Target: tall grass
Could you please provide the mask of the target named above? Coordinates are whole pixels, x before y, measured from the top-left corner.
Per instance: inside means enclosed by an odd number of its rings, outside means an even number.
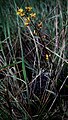
[[[67,80],[68,78],[68,53],[67,49],[68,43],[67,36],[68,24],[68,20],[67,16],[68,12],[68,1],[66,0],[61,2],[61,0],[53,1],[47,0],[40,1],[42,0],[26,1],[13,0],[3,1],[1,0],[0,3],[0,57],[0,119],[3,120],[53,120],[57,118],[61,120],[63,119],[67,119],[68,116],[67,111],[67,102],[68,94],[66,91],[68,88]],[[30,24],[27,26],[24,25],[25,19],[28,15],[28,13],[25,9],[26,6],[31,6],[33,11],[29,13],[36,13],[36,17],[33,19],[30,18]],[[24,9],[26,16],[24,17],[20,17],[22,16],[16,14],[18,9],[20,8]]]

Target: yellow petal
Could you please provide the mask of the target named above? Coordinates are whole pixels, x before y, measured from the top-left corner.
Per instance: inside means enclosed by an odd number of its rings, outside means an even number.
[[[48,54],[46,54],[46,60],[50,59],[49,58]]]
[[[22,17],[25,16],[25,13],[20,13],[21,18]]]
[[[18,12],[21,12],[22,14],[23,10],[21,7],[19,10],[18,8]]]
[[[17,15],[19,15],[21,13],[17,11]]]

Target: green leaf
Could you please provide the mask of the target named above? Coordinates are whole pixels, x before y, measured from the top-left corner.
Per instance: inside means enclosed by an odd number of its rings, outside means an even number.
[[[26,81],[27,76],[26,75],[26,69],[25,68],[24,57],[22,53],[22,66],[24,79]]]

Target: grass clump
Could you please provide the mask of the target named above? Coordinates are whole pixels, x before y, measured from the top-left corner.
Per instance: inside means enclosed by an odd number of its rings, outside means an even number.
[[[66,92],[68,88],[68,82],[67,84],[68,74],[68,68],[67,47],[67,43],[68,45],[67,36],[67,31],[68,27],[67,22],[68,4],[67,0],[61,2],[60,0],[54,1],[41,0],[37,1],[38,0],[32,1],[23,1],[23,2],[16,0],[12,1],[8,0],[8,2],[5,0],[4,2],[0,0],[0,12],[1,10],[0,17],[0,65],[0,119],[3,120],[53,120],[57,118],[60,120],[65,119],[67,119],[68,115],[67,113],[68,109],[67,104],[68,93]]]

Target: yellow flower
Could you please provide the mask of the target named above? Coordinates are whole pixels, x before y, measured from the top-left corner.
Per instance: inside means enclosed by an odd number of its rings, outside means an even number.
[[[27,22],[30,22],[30,18],[28,16],[26,19]]]
[[[43,24],[42,26],[42,22],[40,22],[40,24],[39,22],[37,26],[40,28],[42,28]]]
[[[36,13],[32,13],[29,15],[33,18],[36,18]]]
[[[20,15],[20,13],[24,12],[23,11],[23,9],[21,7],[19,10],[18,8],[17,14]]]
[[[48,54],[45,55],[47,61],[49,58]]]
[[[30,19],[29,17],[28,17],[24,19],[24,25],[27,26],[29,25]]]
[[[29,13],[32,9],[32,7],[25,7],[25,8]]]
[[[31,22],[30,21],[30,19],[31,18],[28,17],[24,18],[24,21],[27,23]]]
[[[27,22],[25,22],[24,25],[27,26],[30,24]]]
[[[22,18],[25,14],[22,8],[20,8],[19,10],[18,8],[17,15],[20,15]]]

